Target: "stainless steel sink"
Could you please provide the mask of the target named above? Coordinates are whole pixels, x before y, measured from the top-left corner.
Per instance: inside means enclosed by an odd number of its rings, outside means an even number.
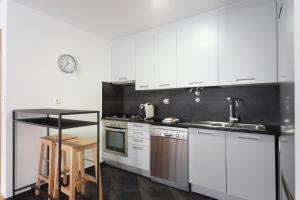
[[[182,122],[178,124],[180,124],[190,126],[208,127],[214,128],[213,127],[219,128],[221,127],[223,128],[238,129],[257,130],[266,130],[266,127],[263,125],[255,124],[251,124],[237,123],[231,124],[227,122],[223,122],[205,121],[194,121],[190,122]]]
[[[242,129],[257,130],[266,130],[266,127],[264,125],[252,124],[234,123],[236,124],[229,125],[229,127],[233,128]]]
[[[216,127],[226,127],[230,124],[227,122],[221,122],[205,121],[194,121],[190,122],[182,122],[178,124],[180,124],[190,126],[201,126]]]

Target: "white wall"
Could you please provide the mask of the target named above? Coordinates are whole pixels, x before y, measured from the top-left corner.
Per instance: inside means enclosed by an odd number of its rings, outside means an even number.
[[[2,52],[2,66],[6,66],[6,22],[7,0],[0,0],[0,27],[2,31],[2,44],[1,48]],[[1,173],[1,189],[0,191],[4,191],[2,189],[5,184],[7,183],[3,182],[3,180],[2,178],[6,176],[4,175],[2,175],[6,173],[6,166],[2,164],[4,164],[6,159],[7,155],[5,155],[5,145],[2,145],[5,143],[3,139],[6,138],[6,134],[4,131],[4,127],[1,123],[1,142],[0,146],[1,150],[1,169],[0,167]],[[3,82],[5,81],[4,70],[3,68],[2,70],[2,77],[0,77],[0,81],[2,81],[2,91],[4,90],[4,86]],[[1,105],[1,111],[0,109],[1,117],[0,115],[1,118],[4,113],[2,112],[4,111]],[[1,97],[0,100],[1,100],[3,99]],[[2,101],[1,101],[0,102],[2,104]]]
[[[2,186],[1,190],[4,197],[11,197],[12,185],[12,164],[11,160],[12,140],[12,110],[22,108],[35,108],[56,107],[76,109],[86,109],[101,110],[102,103],[101,90],[101,81],[110,81],[110,43],[97,36],[90,34],[70,25],[32,9],[23,6],[13,1],[8,1],[7,14],[7,57],[5,89],[5,132],[3,152],[5,156],[2,161]],[[35,177],[37,174],[38,142],[38,138],[45,133],[45,129],[33,127],[28,125],[18,125],[17,130],[17,186],[20,187],[34,182]],[[66,74],[61,72],[57,66],[57,57],[64,53],[68,53],[74,56],[78,63],[79,70],[74,74]],[[82,128],[78,130],[69,130],[81,134],[92,135],[96,129],[91,127],[86,129]],[[54,97],[59,97],[62,101],[61,105],[54,105],[53,101]]]
[[[5,16],[6,12],[5,13],[6,5],[6,0],[0,0],[0,29],[2,29],[4,27],[5,23],[5,18],[6,14]]]

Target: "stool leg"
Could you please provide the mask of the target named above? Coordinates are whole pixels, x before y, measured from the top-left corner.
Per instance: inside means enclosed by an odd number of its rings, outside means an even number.
[[[35,194],[38,196],[40,193],[40,191],[39,191],[41,183],[40,175],[42,175],[43,165],[44,158],[45,146],[42,142],[40,145],[40,152],[39,161],[38,170],[38,174],[36,182],[36,187],[39,188],[37,189],[35,191]]]
[[[101,172],[99,169],[99,175],[98,172],[99,164],[97,160],[97,153],[98,155],[97,149],[97,145],[94,145],[93,150],[93,158],[95,165],[95,169],[96,181],[98,176],[99,176],[99,184],[98,182],[99,190],[99,200],[103,200],[102,182],[101,179]]]
[[[55,143],[54,143],[50,145],[49,152],[50,150],[49,155],[49,169],[48,186],[48,193],[51,197],[53,195],[54,185],[54,173],[55,169],[54,171],[55,165]]]
[[[58,198],[58,181],[60,181],[59,172],[59,162],[57,158],[56,160],[55,167],[55,171],[54,175],[55,173],[54,180],[54,187],[53,198],[56,199]]]
[[[76,196],[75,188],[76,190],[75,186],[76,187],[75,181],[76,173],[75,169],[77,165],[76,158],[76,151],[72,150],[71,149],[70,158],[71,156],[70,169],[70,185],[69,187],[70,191],[69,200],[75,200],[75,194]]]
[[[67,152],[66,151],[62,151],[62,157],[63,169],[62,167],[63,170],[67,168]],[[67,185],[67,180],[68,182],[67,178],[67,174],[65,172],[63,175],[63,184],[66,185]]]
[[[81,180],[80,173],[80,168],[79,170],[80,165],[79,167],[80,163],[78,166],[78,160],[79,156],[78,155],[79,153],[75,151],[76,163],[75,171],[76,175],[75,180],[76,183],[80,181]],[[78,184],[76,184],[76,188],[77,192],[81,192],[81,186]]]
[[[83,180],[85,176],[85,153],[84,151],[80,151],[80,179]],[[85,183],[82,183],[81,186],[81,194],[84,194],[85,192]]]

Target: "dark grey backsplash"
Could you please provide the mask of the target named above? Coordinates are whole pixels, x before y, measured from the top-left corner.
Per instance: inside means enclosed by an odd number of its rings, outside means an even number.
[[[153,91],[135,91],[134,85],[120,86],[111,85],[106,83],[107,84],[103,84],[103,116],[109,116],[117,114],[137,114],[139,104],[144,103],[151,103],[155,105],[155,110],[156,118],[175,117],[188,120],[228,121],[229,111],[229,105],[226,99],[228,96],[241,99],[241,103],[237,109],[242,123],[250,123],[275,124],[280,124],[280,107],[279,100],[280,94],[279,85],[255,86],[248,86],[228,87],[224,88],[218,87],[204,88],[199,97],[202,100],[198,103],[195,102],[195,93],[190,93],[188,89],[159,90]],[[169,98],[171,103],[167,105],[163,104],[163,99]]]
[[[123,89],[125,89],[121,86],[113,85],[110,83],[103,82],[102,85],[102,117],[104,117],[122,114],[123,112]]]

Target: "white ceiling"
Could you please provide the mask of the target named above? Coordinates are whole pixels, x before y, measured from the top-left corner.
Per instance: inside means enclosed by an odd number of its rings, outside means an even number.
[[[60,19],[87,31],[94,33],[106,39],[112,39],[165,24],[210,10],[222,7],[239,1],[241,0],[14,0],[22,4],[41,11],[49,15]]]

